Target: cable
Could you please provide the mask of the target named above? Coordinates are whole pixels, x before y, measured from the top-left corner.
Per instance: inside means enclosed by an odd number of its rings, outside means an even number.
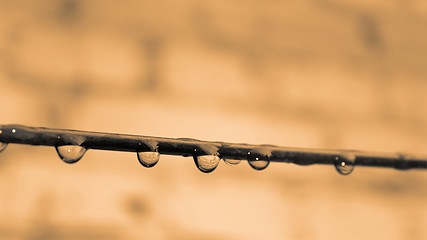
[[[221,159],[230,164],[235,164],[242,160],[247,160],[251,167],[257,170],[263,170],[272,162],[294,163],[300,165],[325,164],[335,166],[339,173],[346,175],[350,174],[356,165],[360,166],[393,168],[401,170],[410,169],[427,169],[427,157],[393,153],[379,153],[350,150],[335,150],[313,149],[282,147],[271,145],[260,145],[206,141],[184,138],[168,138],[97,132],[22,126],[23,125],[0,125],[0,152],[10,143],[50,146],[54,146],[62,160],[68,163],[74,163],[80,160],[88,149],[93,149],[117,151],[136,152],[140,163],[146,167],[153,167],[158,161],[161,154],[187,156],[192,156],[198,168],[203,172],[213,172]]]

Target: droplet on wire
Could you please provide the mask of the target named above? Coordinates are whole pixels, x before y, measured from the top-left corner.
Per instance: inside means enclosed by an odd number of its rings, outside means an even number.
[[[82,158],[85,153],[87,149],[83,147],[76,145],[65,145],[61,146],[56,146],[56,150],[60,158],[65,162],[70,164],[78,161]]]
[[[249,151],[247,156],[248,162],[251,167],[256,170],[263,170],[268,167],[268,166],[270,163],[269,157],[271,153],[267,150],[263,149],[256,149],[251,152],[250,153]]]
[[[6,143],[0,142],[0,152],[1,152],[7,147],[8,143]]]
[[[356,161],[356,157],[354,154],[348,153],[344,153],[346,154],[342,154],[335,157],[334,165],[338,172],[343,175],[349,175],[353,171]]]
[[[151,152],[137,152],[138,161],[139,161],[141,165],[145,167],[150,168],[156,165],[158,162],[160,158],[160,156],[159,152],[155,151]]]
[[[217,154],[213,155],[208,155],[194,156],[194,159],[195,163],[199,170],[205,173],[209,173],[215,170],[217,167],[220,161],[220,159]]]
[[[239,159],[224,159],[224,162],[228,164],[229,165],[236,165],[240,163],[242,161]]]
[[[256,159],[254,160],[248,160],[249,165],[254,169],[257,170],[263,170],[268,167],[268,166],[270,162],[269,160],[264,160]]]

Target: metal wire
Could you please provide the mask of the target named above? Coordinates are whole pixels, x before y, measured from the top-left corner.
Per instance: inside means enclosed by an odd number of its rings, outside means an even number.
[[[36,127],[31,127],[19,125],[0,125],[0,142],[49,146],[55,147],[72,145],[90,149],[135,152],[151,152],[156,151],[161,154],[199,157],[197,156],[214,155],[224,159],[233,159],[237,160],[279,162],[292,163],[300,165],[323,164],[335,165],[338,171],[345,175],[350,173],[355,165],[361,166],[395,168],[400,170],[409,169],[427,169],[427,156],[421,156],[393,153],[380,153],[349,150],[335,150],[313,149],[282,147],[271,145],[260,145],[206,141],[184,138],[169,138],[107,133]],[[353,167],[348,171],[339,171],[344,167],[349,167]]]

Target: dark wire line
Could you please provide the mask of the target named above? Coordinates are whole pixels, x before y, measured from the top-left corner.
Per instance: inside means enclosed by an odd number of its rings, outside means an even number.
[[[229,159],[255,161],[266,161],[292,163],[300,165],[323,164],[327,164],[334,165],[338,168],[350,165],[355,166],[383,167],[399,169],[427,169],[427,156],[418,156],[405,154],[391,153],[383,153],[367,152],[351,150],[329,150],[282,147],[271,145],[264,145],[242,144],[208,141],[184,138],[168,138],[120,134],[46,128],[40,127],[31,127],[19,125],[0,125],[0,142],[7,143],[13,143],[35,145],[52,146],[56,147],[68,145],[78,146],[88,149],[110,150],[115,151],[138,152],[151,152],[156,151],[162,154],[173,155],[190,156],[194,157],[208,155],[215,155],[223,159]]]

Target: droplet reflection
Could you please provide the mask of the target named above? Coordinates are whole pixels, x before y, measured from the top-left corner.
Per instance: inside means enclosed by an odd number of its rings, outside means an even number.
[[[343,175],[348,175],[353,171],[356,161],[356,156],[353,154],[349,153],[345,153],[335,157],[334,165],[338,172]]]
[[[145,167],[150,168],[156,165],[158,162],[160,158],[160,154],[157,152],[138,152],[137,155],[139,163]]]
[[[195,163],[199,170],[205,173],[209,173],[215,170],[217,167],[219,163],[220,159],[217,154],[213,155],[210,155],[194,156],[194,159]]]
[[[70,164],[78,161],[82,158],[86,151],[86,148],[76,145],[65,145],[61,146],[57,146],[56,149],[56,150],[60,158],[65,162]]]
[[[251,152],[248,152],[248,154],[247,159],[249,164],[253,169],[258,170],[263,170],[268,167],[268,166],[270,162],[269,157],[270,153],[269,152],[262,149],[259,149],[253,152],[255,154],[251,154]]]
[[[224,162],[228,164],[229,165],[236,165],[240,163],[242,161],[239,159],[224,159]]]
[[[261,160],[257,159],[259,160],[248,160],[249,165],[254,169],[257,170],[263,170],[268,167],[268,166],[270,162],[269,160]]]
[[[6,143],[0,142],[0,152],[1,152],[6,148],[8,144]]]

